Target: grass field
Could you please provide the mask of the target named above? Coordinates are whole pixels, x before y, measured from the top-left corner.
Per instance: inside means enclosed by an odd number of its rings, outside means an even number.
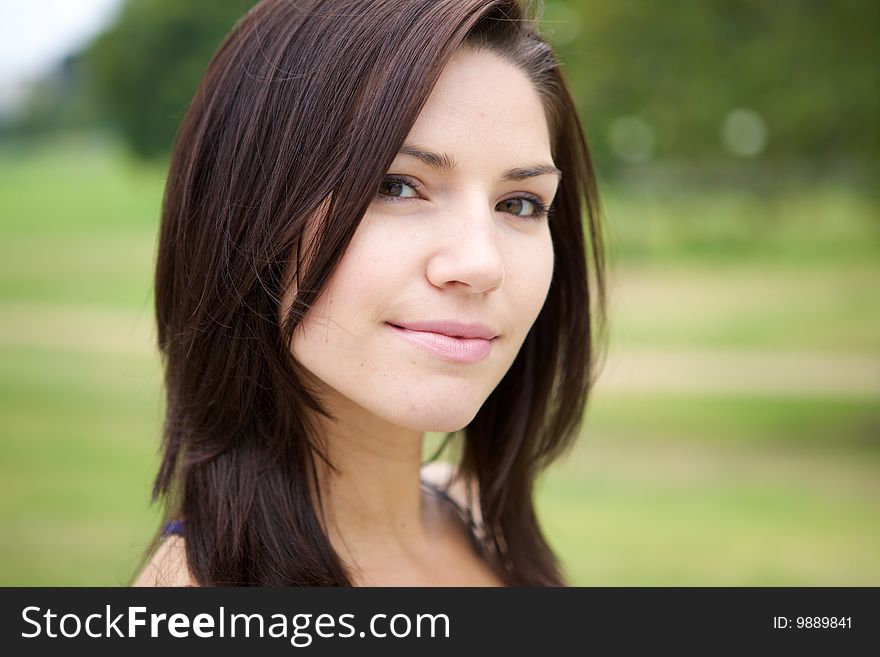
[[[843,189],[790,190],[768,197],[718,191],[689,194],[617,187],[604,197],[613,260],[608,358],[577,448],[540,480],[538,501],[545,529],[575,585],[823,585],[880,584],[880,235],[875,202]],[[148,504],[161,422],[160,370],[152,342],[151,271],[163,179],[162,167],[132,164],[106,142],[79,141],[41,149],[0,150],[0,517],[0,585],[114,585],[126,582],[158,519]]]

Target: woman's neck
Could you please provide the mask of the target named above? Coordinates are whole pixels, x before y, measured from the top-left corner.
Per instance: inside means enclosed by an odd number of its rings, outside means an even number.
[[[424,436],[422,432],[395,426],[379,418],[348,400],[336,398],[327,406],[337,421],[332,423],[322,416],[317,424],[328,456],[337,470],[332,470],[320,459],[315,459],[323,505],[325,529],[334,547],[343,558],[359,561],[377,554],[424,554],[435,535],[438,519],[422,492],[420,474]]]

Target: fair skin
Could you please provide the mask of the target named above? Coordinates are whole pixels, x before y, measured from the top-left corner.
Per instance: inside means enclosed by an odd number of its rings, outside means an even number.
[[[524,73],[490,52],[461,50],[450,60],[390,169],[330,282],[293,336],[291,352],[308,371],[320,398],[338,421],[318,421],[337,474],[319,466],[319,484],[325,504],[325,527],[331,544],[349,568],[355,584],[373,586],[500,585],[498,574],[470,545],[464,525],[447,503],[420,487],[420,478],[445,484],[454,474],[449,466],[421,466],[424,433],[455,431],[465,428],[510,367],[546,299],[553,271],[553,249],[547,219],[538,208],[551,204],[559,182],[551,156],[549,132],[541,99]],[[487,357],[475,362],[453,362],[405,340],[388,325],[429,320],[481,322],[497,333]],[[164,562],[171,581],[187,583],[182,538],[174,537],[164,544],[137,583],[151,584]],[[450,492],[463,503],[465,494],[457,483]],[[431,161],[425,152],[448,156],[446,161]]]

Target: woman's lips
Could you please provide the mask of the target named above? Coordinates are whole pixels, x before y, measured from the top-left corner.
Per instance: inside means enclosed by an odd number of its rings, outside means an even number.
[[[389,323],[388,326],[404,339],[442,358],[453,362],[466,363],[473,363],[484,359],[490,354],[494,339],[452,337],[444,334],[426,331],[416,331],[400,327]]]

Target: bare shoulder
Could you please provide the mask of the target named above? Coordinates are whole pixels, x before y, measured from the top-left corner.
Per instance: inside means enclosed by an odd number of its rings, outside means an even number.
[[[468,491],[468,483],[464,477],[460,476],[457,468],[454,464],[444,461],[434,461],[421,466],[421,476],[423,480],[445,490],[450,497],[463,508],[468,508],[475,520],[479,522],[479,511],[477,503],[478,497],[477,481],[472,481]]]
[[[138,576],[132,586],[137,587],[174,587],[199,586],[192,577],[187,564],[185,550],[185,542],[182,536],[173,535],[166,538],[160,545],[150,560]]]

